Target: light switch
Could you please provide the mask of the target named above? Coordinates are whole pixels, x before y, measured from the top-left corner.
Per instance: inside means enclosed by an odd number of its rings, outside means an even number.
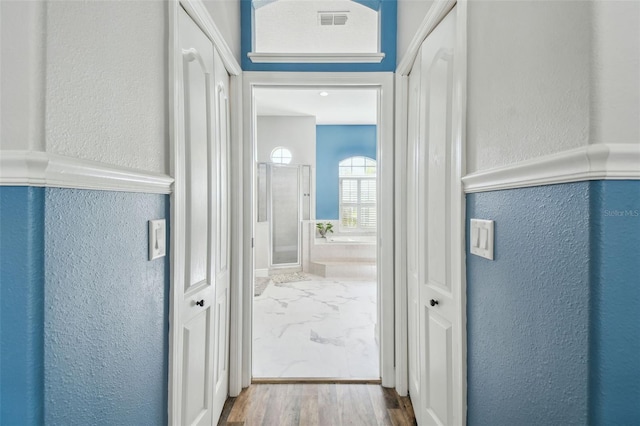
[[[165,219],[161,219],[157,220],[150,220],[148,224],[149,254],[149,260],[153,260],[162,257],[166,255],[166,223]]]
[[[470,231],[471,235],[470,242],[470,253],[492,260],[494,257],[494,221],[490,220],[471,219],[471,227]]]

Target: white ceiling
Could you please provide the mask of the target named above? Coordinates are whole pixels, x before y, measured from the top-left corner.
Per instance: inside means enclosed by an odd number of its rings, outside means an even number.
[[[341,89],[329,88],[297,89],[259,88],[254,91],[258,115],[295,116],[316,116],[316,124],[377,124],[377,91],[373,89]],[[320,96],[321,91],[325,91],[330,94],[324,97]]]

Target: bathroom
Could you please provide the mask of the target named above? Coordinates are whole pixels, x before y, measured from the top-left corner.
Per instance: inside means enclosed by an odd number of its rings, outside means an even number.
[[[254,224],[255,270],[252,367],[254,380],[287,379],[320,379],[379,380],[379,357],[376,247],[377,180],[377,91],[373,89],[347,89],[325,88],[301,89],[264,88],[256,90],[256,123],[255,220]]]
[[[376,155],[377,143],[376,120],[376,92],[372,90],[290,90],[285,93],[281,90],[264,89],[257,92],[257,145],[255,246],[256,250],[255,273],[259,278],[290,272],[304,272],[326,277],[344,276],[376,279]],[[330,230],[323,236],[319,226],[330,224]],[[348,102],[340,111],[327,111],[322,108],[336,109]],[[295,111],[286,111],[282,105]]]

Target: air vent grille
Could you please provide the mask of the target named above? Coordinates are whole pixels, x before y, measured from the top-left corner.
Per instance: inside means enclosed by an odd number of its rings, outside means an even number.
[[[348,18],[348,12],[318,12],[318,19],[319,25],[324,26],[343,26],[347,24]]]

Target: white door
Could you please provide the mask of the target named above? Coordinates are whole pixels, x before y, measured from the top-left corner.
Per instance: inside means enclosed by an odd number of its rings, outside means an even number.
[[[229,333],[230,281],[229,258],[230,249],[229,236],[229,187],[230,183],[229,174],[230,133],[229,108],[229,83],[230,79],[219,53],[215,49],[214,54],[215,86],[215,109],[216,121],[215,144],[215,158],[216,158],[214,195],[215,217],[215,295],[214,320],[215,327],[214,334],[214,373],[213,408],[214,420],[218,420],[228,394],[229,364]]]
[[[456,313],[460,298],[459,286],[453,284],[453,252],[457,245],[452,243],[452,225],[457,219],[452,216],[452,182],[456,169],[454,161],[452,121],[453,105],[453,67],[456,26],[456,9],[454,8],[424,41],[418,58],[420,79],[420,98],[418,110],[418,141],[412,152],[417,169],[409,169],[413,182],[409,190],[416,192],[415,203],[409,207],[418,217],[414,219],[410,216],[409,245],[409,250],[417,252],[417,296],[415,292],[415,263],[410,273],[410,306],[418,301],[417,314],[410,308],[411,321],[418,320],[418,326],[410,325],[410,331],[418,335],[418,346],[417,367],[410,362],[410,379],[415,380],[419,373],[418,385],[412,385],[419,395],[411,394],[418,421],[423,425],[458,425],[462,421],[454,407],[461,407],[461,401],[457,401],[462,394],[455,386],[454,365],[461,349],[458,344],[461,327]],[[411,236],[414,232],[417,237],[417,243]],[[411,266],[411,253],[408,260]]]
[[[420,311],[419,288],[419,274],[418,251],[419,242],[418,223],[418,212],[417,207],[422,198],[419,191],[419,173],[425,167],[420,160],[421,155],[419,139],[419,123],[421,95],[420,91],[421,75],[421,57],[419,53],[409,77],[408,116],[407,182],[407,239],[408,321],[409,392],[414,403],[420,399],[420,374],[419,315]],[[421,424],[421,412],[415,410],[416,420]]]
[[[179,323],[175,325],[174,345],[179,346],[174,352],[177,365],[172,377],[176,413],[171,417],[181,425],[211,425],[217,421],[227,395],[228,379],[229,276],[228,265],[229,242],[228,237],[228,96],[228,76],[212,43],[183,9],[179,8],[179,35],[182,59],[182,86],[184,97],[183,138],[178,143],[178,157],[185,160],[176,166],[176,192],[184,196],[175,198],[177,215],[184,219],[174,221],[178,228],[174,233],[184,238],[175,249],[174,267],[183,272],[175,282],[174,305],[180,305]]]

